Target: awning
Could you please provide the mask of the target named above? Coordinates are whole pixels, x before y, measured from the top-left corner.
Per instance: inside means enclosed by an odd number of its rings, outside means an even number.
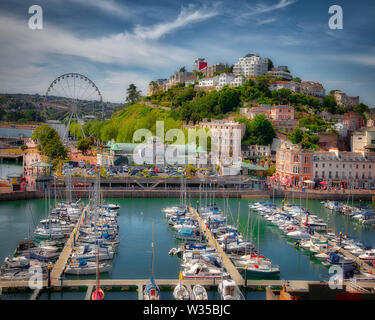
[[[41,167],[43,168],[48,167],[52,167],[52,165],[44,162],[39,162],[31,164],[31,167],[35,167],[37,168]]]

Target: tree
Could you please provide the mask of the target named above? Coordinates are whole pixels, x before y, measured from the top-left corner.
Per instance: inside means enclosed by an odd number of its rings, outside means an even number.
[[[255,144],[262,145],[269,145],[272,143],[273,139],[276,135],[275,131],[270,121],[266,117],[265,115],[262,114],[255,116],[253,120],[250,121],[244,117],[236,120],[245,124],[246,128],[245,129],[245,134],[243,138],[242,145],[251,145]]]
[[[130,84],[127,90],[127,96],[126,100],[127,102],[132,104],[136,102],[141,96],[141,91],[138,91],[134,83]]]
[[[195,176],[196,172],[197,172],[197,168],[191,164],[189,164],[185,169],[187,174],[191,176]]]
[[[291,133],[288,136],[289,140],[291,140],[294,144],[298,144],[302,141],[303,137],[303,133],[300,128],[295,128],[295,130]]]
[[[303,82],[302,81],[301,78],[297,77],[293,78],[293,81],[299,83]]]
[[[233,88],[224,87],[220,93],[218,101],[218,105],[223,113],[226,113],[231,111],[239,105],[240,101],[240,96],[239,91]]]
[[[353,111],[359,114],[364,115],[364,113],[365,113],[369,111],[369,107],[366,105],[362,103],[359,104],[353,107]]]
[[[186,72],[186,70],[185,66],[184,66],[180,68],[179,71],[180,72]]]
[[[273,67],[274,69],[274,65],[271,59],[268,58],[268,71],[270,71]]]
[[[323,100],[322,107],[326,110],[332,113],[336,113],[336,102],[334,96],[330,94],[326,96],[325,96]]]
[[[89,139],[88,138],[84,138],[80,140],[79,140],[76,146],[78,150],[80,150],[84,155],[91,147],[91,143]]]

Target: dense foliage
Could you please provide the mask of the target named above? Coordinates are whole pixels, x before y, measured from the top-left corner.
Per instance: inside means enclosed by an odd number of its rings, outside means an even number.
[[[246,127],[245,134],[242,141],[242,145],[252,145],[256,144],[261,145],[268,145],[272,144],[272,139],[276,136],[275,131],[270,121],[266,117],[264,114],[257,115],[252,121],[245,118],[239,118],[238,121],[244,123],[245,123]]]
[[[299,128],[296,128],[293,132],[288,135],[288,138],[295,144],[301,144],[302,148],[307,149],[319,149],[318,145],[317,144],[319,141],[319,136],[315,134],[310,133],[307,131],[303,131]]]
[[[47,156],[52,160],[59,159],[65,159],[67,156],[67,151],[65,147],[62,143],[60,138],[56,130],[52,128],[47,125],[42,125],[35,129],[32,135],[32,139],[39,142],[38,147],[43,154]]]

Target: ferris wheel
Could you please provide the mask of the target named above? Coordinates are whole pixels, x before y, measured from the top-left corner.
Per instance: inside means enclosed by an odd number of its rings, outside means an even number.
[[[83,129],[83,117],[90,119],[98,118],[103,119],[104,115],[104,105],[102,102],[102,96],[100,91],[94,82],[84,75],[76,73],[67,73],[56,78],[49,86],[46,92],[46,98],[47,104],[67,111],[69,119],[63,136],[63,141],[67,143],[69,128],[72,121],[76,120],[80,127],[83,137],[87,137]]]

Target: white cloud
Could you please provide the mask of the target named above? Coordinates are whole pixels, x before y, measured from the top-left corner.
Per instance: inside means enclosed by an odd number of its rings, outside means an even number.
[[[150,79],[144,75],[150,72],[155,73],[166,68],[173,68],[184,65],[196,55],[191,49],[166,44],[157,41],[158,38],[177,29],[209,18],[216,15],[216,11],[209,12],[206,7],[198,9],[190,5],[187,9],[183,9],[174,21],[147,27],[138,26],[133,32],[127,31],[120,33],[97,37],[85,38],[80,37],[76,34],[53,25],[45,25],[43,30],[29,30],[25,21],[7,16],[0,16],[0,87],[11,93],[18,92],[35,92],[43,94],[51,81],[61,73],[70,72],[80,72],[88,76],[92,73],[97,76],[93,81],[98,82],[104,97],[110,100],[123,101],[125,88],[128,84],[133,82],[145,92]],[[116,10],[115,2],[98,1],[95,5],[100,7],[104,10]],[[101,73],[97,70],[105,70],[103,64],[108,64],[108,69],[118,68],[118,73],[105,72]],[[137,72],[122,71],[130,68],[144,70]],[[83,0],[70,0],[78,2],[83,2]]]
[[[299,0],[280,0],[280,1],[274,4],[270,5],[268,5],[264,3],[259,3],[255,5],[248,4],[246,5],[241,6],[241,10],[234,13],[233,14],[236,18],[236,20],[243,21],[251,17],[257,16],[275,11],[285,8],[297,2]]]
[[[189,6],[187,9],[183,7],[178,17],[174,21],[168,22],[164,22],[150,27],[136,26],[135,30],[135,34],[137,38],[144,39],[157,39],[161,37],[166,34],[170,33],[177,29],[184,27],[192,23],[201,21],[206,20],[217,15],[219,13],[214,9],[201,8],[199,9],[194,9],[194,6]]]
[[[257,25],[261,25],[273,23],[274,22],[278,20],[275,18],[271,18],[269,19],[259,20],[257,23]]]
[[[112,0],[88,0],[90,1],[84,0],[69,0],[69,1],[77,3],[81,5],[93,7],[112,14],[125,17],[130,17],[131,13],[129,9],[129,8],[119,4]]]

